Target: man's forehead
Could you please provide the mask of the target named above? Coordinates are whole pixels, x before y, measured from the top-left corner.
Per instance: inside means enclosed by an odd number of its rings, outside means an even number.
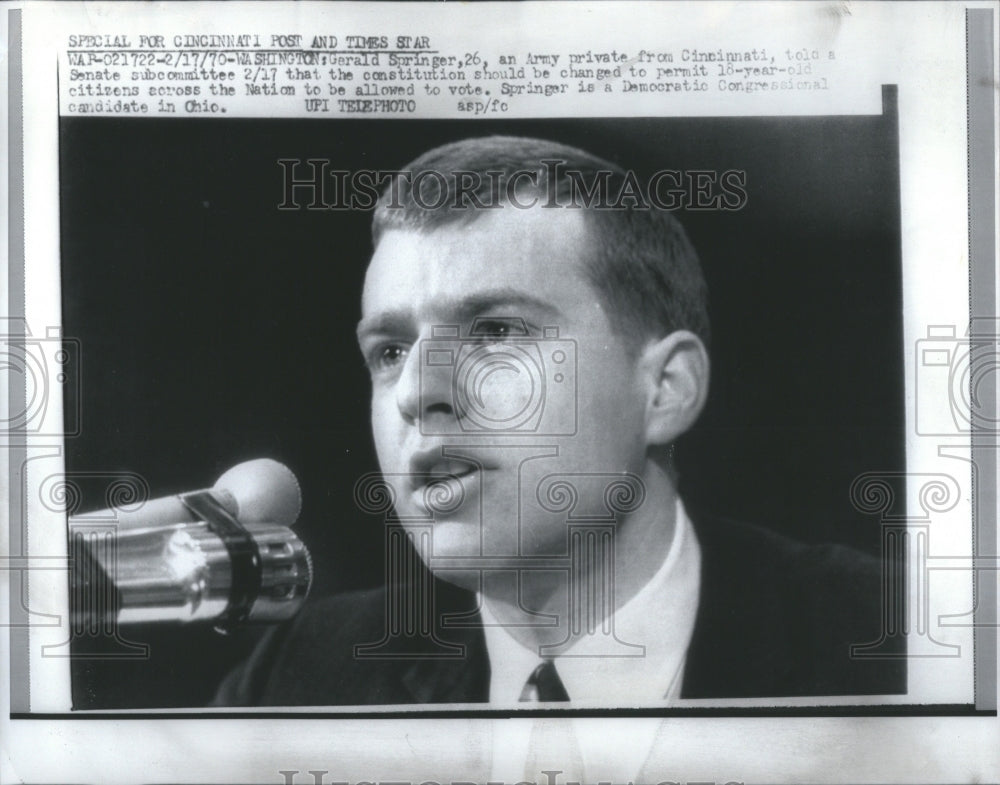
[[[389,228],[380,237],[367,272],[362,304],[364,314],[386,307],[398,308],[405,304],[417,307],[422,300],[454,301],[480,292],[500,289],[519,290],[545,300],[585,285],[582,263],[590,245],[587,224],[581,210],[536,208],[519,210],[508,205],[474,219],[427,229]]]

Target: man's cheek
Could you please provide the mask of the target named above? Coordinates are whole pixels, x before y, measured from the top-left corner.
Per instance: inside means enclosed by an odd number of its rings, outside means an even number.
[[[398,457],[399,448],[392,438],[394,421],[392,417],[392,411],[386,405],[376,397],[372,402],[371,420],[373,437],[379,461],[382,469],[387,470],[391,467],[394,455]]]

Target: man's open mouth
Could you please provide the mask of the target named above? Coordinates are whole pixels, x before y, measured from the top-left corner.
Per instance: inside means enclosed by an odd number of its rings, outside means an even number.
[[[416,454],[411,458],[409,483],[411,491],[420,493],[438,484],[463,481],[478,473],[482,468],[479,463],[471,460],[451,457],[442,457],[440,448],[434,450]]]

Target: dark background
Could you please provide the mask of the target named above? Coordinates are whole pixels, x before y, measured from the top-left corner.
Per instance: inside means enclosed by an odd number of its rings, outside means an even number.
[[[746,170],[748,202],[742,211],[677,211],[702,259],[711,294],[713,379],[708,406],[698,425],[677,447],[682,492],[690,508],[751,521],[808,541],[840,541],[878,554],[878,520],[853,510],[848,492],[853,477],[869,470],[904,470],[903,364],[897,123],[890,90],[885,115],[857,117],[466,121],[60,119],[61,231],[65,335],[81,340],[82,433],[66,442],[68,472],[135,472],[147,478],[154,496],[209,486],[228,467],[247,458],[270,456],[291,466],[303,486],[304,508],[297,530],[314,555],[317,595],[381,581],[382,522],[355,510],[351,491],[357,477],[376,468],[368,423],[368,379],[353,337],[363,276],[370,249],[368,212],[280,210],[283,178],[277,159],[325,158],[333,169],[400,168],[421,152],[446,141],[494,132],[545,137],[579,146],[645,175],[660,169]],[[210,697],[221,675],[248,651],[255,631],[222,637],[206,627],[126,627],[124,637],[151,645],[149,659],[101,659],[120,645],[81,635],[76,642],[73,687],[76,708],[201,705]],[[83,509],[104,506],[99,488]]]

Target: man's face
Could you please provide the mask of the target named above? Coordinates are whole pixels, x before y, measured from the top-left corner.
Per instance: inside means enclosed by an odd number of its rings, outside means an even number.
[[[359,330],[360,345],[372,375],[372,427],[380,466],[396,495],[396,512],[404,522],[433,519],[433,557],[524,556],[566,553],[566,510],[559,507],[559,489],[551,487],[551,475],[566,475],[579,497],[574,515],[605,513],[604,494],[608,474],[642,474],[645,463],[644,427],[646,396],[631,356],[612,327],[605,305],[586,279],[582,265],[592,245],[585,216],[578,210],[514,209],[506,207],[480,217],[470,224],[445,226],[426,233],[392,229],[382,236],[367,271]],[[519,430],[514,414],[547,408]],[[529,334],[519,336],[516,318],[523,320]],[[559,355],[551,348],[557,344],[572,349]],[[475,321],[479,335],[469,335]]]

